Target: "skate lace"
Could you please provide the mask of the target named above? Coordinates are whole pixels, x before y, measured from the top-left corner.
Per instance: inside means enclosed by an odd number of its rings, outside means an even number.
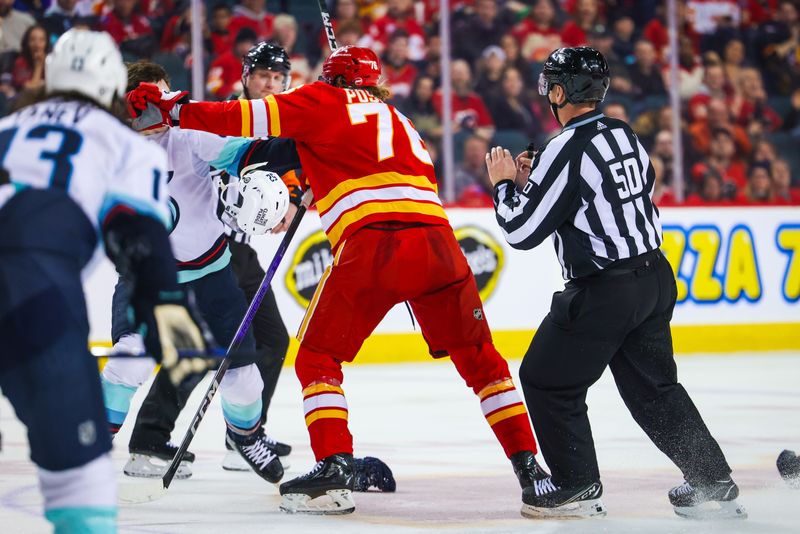
[[[674,493],[679,496],[686,495],[695,490],[688,482],[684,481],[684,483],[674,489]]]
[[[264,468],[277,457],[274,453],[261,438],[251,445],[245,446],[241,449],[253,463],[261,469]]]
[[[264,436],[264,438],[269,445],[274,447],[275,446],[277,445],[278,441],[266,433]]]
[[[324,463],[323,461],[319,461],[309,472],[299,478],[303,479],[307,479],[310,478],[323,468]]]
[[[536,494],[540,496],[557,491],[558,489],[552,481],[552,477],[548,477],[540,480],[534,480],[534,485]]]

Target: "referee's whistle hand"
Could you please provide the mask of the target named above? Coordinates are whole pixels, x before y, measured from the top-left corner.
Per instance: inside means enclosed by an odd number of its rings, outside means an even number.
[[[494,185],[504,180],[515,180],[517,173],[517,166],[509,150],[499,147],[494,147],[486,155],[486,163],[490,181]]]

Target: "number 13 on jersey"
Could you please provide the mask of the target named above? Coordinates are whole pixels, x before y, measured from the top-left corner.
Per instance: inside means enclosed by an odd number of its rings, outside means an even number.
[[[390,108],[387,104],[380,102],[360,102],[348,104],[347,107],[351,123],[355,126],[367,123],[368,117],[373,115],[377,116],[377,158],[379,162],[394,156],[394,150],[393,146],[395,131],[392,115],[394,114],[401,124],[408,140],[412,153],[422,162],[429,165],[434,165],[419,134],[413,127],[409,119],[397,110]]]

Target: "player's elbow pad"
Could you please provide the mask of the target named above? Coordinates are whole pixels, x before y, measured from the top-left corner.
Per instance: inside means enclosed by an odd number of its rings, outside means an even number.
[[[148,300],[154,300],[160,292],[177,290],[177,273],[176,264],[171,248],[167,231],[162,223],[151,217],[139,214],[126,212],[116,214],[103,225],[103,235],[106,253],[121,276],[134,282],[134,293],[136,297]]]

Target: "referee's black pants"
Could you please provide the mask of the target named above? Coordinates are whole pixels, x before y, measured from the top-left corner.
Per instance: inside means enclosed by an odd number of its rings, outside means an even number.
[[[537,331],[521,365],[520,381],[542,452],[556,484],[568,489],[599,480],[600,476],[585,401],[588,388],[600,378],[605,368],[609,366],[621,396],[634,419],[659,449],[679,467],[687,481],[694,484],[727,478],[731,471],[719,447],[684,388],[678,383],[669,325],[676,300],[676,287],[672,269],[658,250],[629,260],[605,273],[568,282],[564,290],[554,294],[550,311]]]
[[[158,373],[138,413],[129,446],[133,450],[152,444],[166,443],[169,439],[178,416],[194,388],[205,374],[190,376],[177,389],[164,373]],[[257,355],[256,363],[264,384],[262,392],[262,425],[266,422],[267,412],[276,387],[289,344],[289,336],[278,309],[274,293],[270,287],[252,321],[251,328],[255,338]],[[265,274],[259,263],[256,252],[247,244],[238,243],[230,239],[228,243],[231,253],[231,267],[248,302],[252,301]],[[118,300],[115,292],[115,305],[127,306],[127,298]]]

